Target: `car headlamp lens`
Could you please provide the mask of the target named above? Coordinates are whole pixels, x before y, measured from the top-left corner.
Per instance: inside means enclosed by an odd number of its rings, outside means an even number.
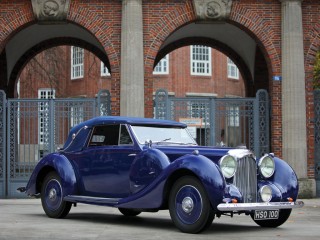
[[[219,162],[221,170],[225,178],[229,178],[233,177],[236,171],[237,166],[237,162],[235,158],[230,155],[225,155],[227,156],[222,157]]]
[[[265,178],[270,178],[273,174],[275,170],[275,164],[274,160],[270,156],[266,155],[260,159],[258,164],[260,172]]]
[[[271,200],[272,196],[272,189],[268,186],[267,185],[263,186],[260,190],[260,195],[263,202],[269,202]]]

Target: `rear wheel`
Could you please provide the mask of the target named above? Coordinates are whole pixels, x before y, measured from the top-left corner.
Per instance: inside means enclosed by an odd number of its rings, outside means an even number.
[[[177,181],[173,186],[170,193],[169,200],[169,209],[171,218],[175,225],[179,229],[183,232],[190,233],[197,233],[204,230],[211,225],[214,217],[214,213],[211,207],[210,202],[208,198],[205,190],[201,182],[197,178],[190,176],[186,176],[177,180]]]
[[[292,209],[280,209],[279,212],[279,217],[278,219],[262,220],[254,220],[254,215],[255,214],[251,213],[251,217],[254,221],[257,224],[262,227],[264,227],[275,228],[281,225],[286,222],[290,215]]]
[[[125,216],[136,216],[140,214],[142,212],[133,209],[121,208],[117,209]]]
[[[63,201],[63,191],[61,183],[61,179],[59,175],[55,172],[50,172],[45,178],[42,186],[41,193],[41,200],[43,208],[48,217],[55,218],[62,218],[66,216],[69,212],[73,203],[69,202]]]

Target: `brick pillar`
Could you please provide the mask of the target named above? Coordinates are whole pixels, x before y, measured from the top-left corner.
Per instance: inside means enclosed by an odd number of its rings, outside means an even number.
[[[125,116],[131,116],[144,117],[144,76],[143,53],[143,33],[142,10],[142,0],[122,0],[122,18],[121,41],[121,57],[120,100],[120,115]]]
[[[301,4],[303,0],[279,0],[282,4],[282,121],[283,157],[295,170],[299,179],[300,185],[300,193],[302,192],[311,190],[311,186],[307,178],[307,145],[306,122],[306,104],[304,56],[303,40],[302,17],[302,11]]]

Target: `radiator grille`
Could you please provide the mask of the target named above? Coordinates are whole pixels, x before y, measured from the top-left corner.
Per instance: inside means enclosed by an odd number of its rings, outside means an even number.
[[[257,200],[257,168],[255,160],[251,157],[247,156],[240,159],[238,159],[238,167],[234,177],[233,184],[239,189],[242,194],[244,203],[249,203],[256,202]]]

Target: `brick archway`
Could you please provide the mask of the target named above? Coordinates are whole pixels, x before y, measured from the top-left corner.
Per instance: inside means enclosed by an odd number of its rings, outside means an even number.
[[[105,51],[107,56],[110,69],[112,73],[111,94],[113,96],[119,96],[120,92],[120,51],[121,21],[121,1],[105,1],[98,4],[92,4],[82,3],[79,1],[71,1],[69,12],[67,19],[67,23],[75,24],[82,27],[86,31],[93,35],[101,45]],[[3,3],[3,8],[5,10],[5,14],[1,19],[1,25],[5,26],[0,35],[0,61],[1,63],[0,82],[1,89],[10,90],[14,84],[10,83],[7,87],[6,79],[10,77],[6,72],[7,59],[7,54],[5,50],[6,46],[14,36],[22,30],[36,23],[31,4],[31,1],[7,1],[0,4],[0,8]],[[119,112],[120,108],[119,102],[115,98],[112,102],[112,107],[114,112]],[[113,9],[113,14],[107,15],[107,17],[101,14],[101,9]],[[15,75],[20,71],[16,69],[15,71]],[[25,54],[23,58],[29,58]],[[98,56],[102,59],[107,58],[105,57]],[[34,50],[30,49],[30,53]]]
[[[241,29],[251,36],[256,42],[260,52],[265,58],[261,61],[266,64],[266,72],[268,72],[267,80],[269,83],[269,90],[271,93],[273,106],[272,107],[272,115],[277,117],[273,119],[281,119],[281,83],[271,81],[273,75],[280,75],[281,71],[281,55],[280,51],[281,41],[280,37],[281,29],[281,25],[280,18],[274,17],[274,19],[264,18],[263,9],[259,9],[259,5],[251,5],[248,7],[247,3],[234,2],[231,13],[229,22]],[[165,15],[161,17],[148,28],[149,35],[145,37],[145,46],[149,46],[145,48],[145,98],[146,100],[145,115],[151,117],[152,115],[152,70],[157,58],[158,53],[166,39],[176,31],[184,26],[196,21],[192,1],[185,3],[180,3],[173,9],[168,6],[161,6],[164,10]],[[272,151],[281,156],[281,127],[281,121],[272,121],[272,146],[276,146]],[[269,4],[273,11],[278,12],[279,17],[281,14],[281,7],[279,3]],[[145,12],[146,18],[147,20],[149,15]]]
[[[110,70],[110,65],[108,57],[100,49],[93,45],[89,43],[79,39],[73,38],[54,38],[40,43],[35,46],[23,54],[17,62],[14,67],[11,74],[7,90],[7,97],[14,97],[15,85],[18,78],[25,65],[34,57],[39,53],[49,48],[58,46],[63,45],[69,45],[78,46],[88,50],[94,54],[102,60]]]

